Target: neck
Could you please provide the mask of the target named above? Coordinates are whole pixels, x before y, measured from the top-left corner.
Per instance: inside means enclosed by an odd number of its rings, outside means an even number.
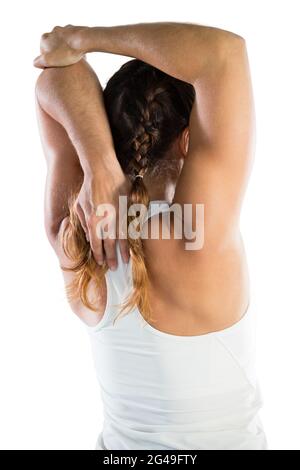
[[[145,176],[145,185],[147,189],[149,195],[150,201],[161,200],[167,201],[170,205],[171,204],[173,199],[176,185],[169,182],[166,184],[162,185],[156,184],[158,183],[150,180],[151,179],[147,180]]]
[[[144,183],[147,189],[151,201],[152,200],[164,200],[171,204],[173,200],[177,182],[184,162],[184,160],[179,158],[170,153],[161,163],[159,167],[155,171],[155,169],[148,174],[146,172],[144,179]]]

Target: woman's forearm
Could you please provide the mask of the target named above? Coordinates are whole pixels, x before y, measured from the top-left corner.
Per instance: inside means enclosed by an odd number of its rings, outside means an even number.
[[[73,41],[86,52],[105,52],[134,57],[144,61],[179,79],[192,83],[197,79],[206,66],[222,57],[222,52],[226,49],[226,45],[233,42],[240,37],[232,33],[216,28],[189,23],[163,22],[156,23],[144,23],[106,27],[88,27],[79,32]]]
[[[84,59],[77,63],[68,67],[47,69],[43,71],[37,82],[36,90],[39,103],[48,114],[63,126],[76,150],[83,170],[85,174],[95,174],[102,172],[104,165],[111,166],[115,158],[112,137],[104,106],[101,86],[95,73]]]

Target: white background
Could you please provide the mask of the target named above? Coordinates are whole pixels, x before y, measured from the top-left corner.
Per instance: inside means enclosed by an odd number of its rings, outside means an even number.
[[[155,1],[58,1],[44,2],[11,0],[1,3],[1,78],[0,97],[1,129],[0,153],[1,183],[1,240],[0,395],[0,448],[5,449],[93,449],[102,424],[100,396],[94,372],[88,336],[80,320],[71,313],[65,300],[62,279],[55,256],[47,242],[43,227],[43,192],[45,168],[36,121],[34,103],[34,84],[40,71],[32,66],[32,61],[39,53],[40,35],[58,25],[110,25],[157,21],[184,21],[215,26],[234,31],[246,38],[251,65],[257,117],[257,146],[256,159],[244,206],[242,225],[249,263],[253,291],[259,308],[258,341],[259,374],[265,401],[262,415],[271,449],[299,450],[300,391],[299,368],[300,342],[299,338],[300,320],[299,281],[300,255],[299,202],[300,198],[299,91],[300,82],[299,53],[299,16],[297,12],[298,1],[213,0]],[[99,74],[102,85],[127,58],[102,54],[90,54],[88,58]]]

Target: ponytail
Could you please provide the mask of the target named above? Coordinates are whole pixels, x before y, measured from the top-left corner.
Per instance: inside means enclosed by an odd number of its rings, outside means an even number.
[[[141,235],[142,231],[142,227],[140,225],[139,230],[140,236],[135,239],[130,237],[130,232],[128,236],[128,240],[132,262],[132,269],[133,291],[129,298],[125,302],[122,306],[119,314],[115,320],[121,315],[128,312],[136,306],[140,311],[145,319],[146,320],[150,320],[152,311],[151,311],[149,299],[149,279],[146,264]],[[134,178],[129,198],[129,204],[142,204],[148,208],[150,200],[147,189],[144,183],[142,171],[140,171]],[[134,219],[134,216],[128,216],[128,227]]]

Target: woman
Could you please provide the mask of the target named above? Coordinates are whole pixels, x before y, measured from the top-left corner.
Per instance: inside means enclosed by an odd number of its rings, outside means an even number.
[[[104,426],[97,442],[97,449],[146,449],[265,450],[266,442],[258,414],[262,403],[254,367],[254,311],[250,298],[246,259],[239,224],[241,205],[253,159],[254,113],[250,75],[245,42],[240,36],[220,29],[191,24],[164,22],[107,27],[57,27],[42,36],[40,56],[35,59],[34,66],[44,68],[36,83],[36,103],[41,136],[48,165],[45,212],[47,234],[62,267],[72,309],[84,322],[91,338],[96,369],[101,388],[104,407]],[[140,238],[128,237],[128,244],[120,232],[116,243],[111,237],[99,236],[97,225],[107,214],[96,209],[104,203],[118,209],[119,196],[128,194],[131,202],[146,204],[147,213],[140,225]],[[205,213],[204,240],[200,249],[186,249],[187,235],[174,237],[176,216],[170,219],[171,237],[162,237],[165,220],[160,214],[167,214],[172,203],[181,207],[190,203],[195,217],[197,204],[203,204]],[[134,57],[116,72],[103,91],[96,75],[85,59],[85,54],[98,51]],[[159,237],[142,237],[144,224],[159,230]],[[117,222],[112,214],[110,227]]]

